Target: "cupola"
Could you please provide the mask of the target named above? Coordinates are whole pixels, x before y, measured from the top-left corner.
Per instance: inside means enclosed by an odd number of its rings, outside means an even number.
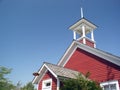
[[[81,19],[70,27],[69,29],[73,31],[73,39],[80,42],[81,43],[82,43],[91,47],[96,48],[96,44],[94,38],[94,30],[98,27],[83,17],[83,12],[81,8]]]

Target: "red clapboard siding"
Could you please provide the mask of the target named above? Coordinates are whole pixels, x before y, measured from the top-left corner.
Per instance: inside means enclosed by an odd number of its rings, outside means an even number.
[[[94,43],[87,39],[86,40],[86,45],[91,46],[89,47],[94,47]]]
[[[77,49],[73,54],[64,67],[79,71],[83,73],[84,74],[88,72],[90,72],[91,73],[90,78],[94,80],[96,80],[100,82],[102,82],[110,80],[119,80],[119,84],[120,82],[120,67],[117,66],[103,59],[91,54],[80,49]]]
[[[48,71],[47,71],[45,75],[44,75],[42,79],[39,83],[38,88],[38,90],[42,90],[42,81],[45,80],[52,78],[52,90],[57,90],[57,81],[55,77]]]
[[[94,47],[94,42],[90,41],[91,40],[86,39],[86,45],[91,46],[89,47]],[[83,43],[83,39],[82,39],[78,42]]]

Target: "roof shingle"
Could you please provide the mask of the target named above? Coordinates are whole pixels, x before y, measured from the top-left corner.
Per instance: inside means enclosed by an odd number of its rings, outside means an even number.
[[[45,62],[45,65],[47,65],[49,69],[53,71],[58,77],[60,76],[61,77],[72,78],[76,78],[76,74],[77,76],[80,72],[66,68],[64,68],[60,66],[52,64]]]

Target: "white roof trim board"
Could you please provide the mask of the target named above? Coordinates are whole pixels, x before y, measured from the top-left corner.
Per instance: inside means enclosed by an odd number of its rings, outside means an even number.
[[[82,24],[84,24],[94,29],[98,28],[95,26],[97,25],[95,25],[84,18],[81,19],[70,27],[70,28],[68,29],[73,30],[80,25],[82,26]]]
[[[48,69],[52,74],[53,76],[57,78],[57,75],[49,69],[49,67],[44,63],[43,65],[38,72],[39,75],[34,77],[33,81],[32,82],[32,83],[37,84],[42,78],[45,74]]]
[[[73,70],[61,67],[53,64],[47,63],[45,62],[39,71],[38,70],[39,76],[37,76],[34,78],[32,83],[37,84],[41,81],[42,78],[45,74],[47,70],[53,75],[56,79],[60,77],[72,78],[76,78],[76,74],[77,75],[80,73],[77,71]]]
[[[111,54],[98,49],[90,47],[86,45],[82,44],[77,41],[73,41],[69,48],[67,49],[63,57],[62,57],[58,63],[58,65],[63,66],[64,68],[64,66],[67,62],[69,59],[67,59],[71,57],[71,53],[74,53],[75,50],[73,50],[79,48],[87,52],[97,56],[106,60],[107,61],[112,63],[118,66],[120,66],[120,57],[116,56]]]

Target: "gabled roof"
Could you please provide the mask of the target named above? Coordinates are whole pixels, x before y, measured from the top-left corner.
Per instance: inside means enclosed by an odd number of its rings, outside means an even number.
[[[86,19],[84,18],[83,18],[81,19],[77,22],[71,26],[70,27],[69,29],[72,30],[77,33],[80,34],[81,37],[83,33],[82,29],[84,25],[85,29],[85,34],[87,34],[96,29],[98,27]]]
[[[58,63],[59,66],[63,66],[64,68],[64,66],[70,58],[76,49],[79,48],[87,52],[97,56],[104,59],[105,60],[114,64],[120,67],[120,57],[113,55],[107,52],[105,52],[101,50],[94,48],[88,46],[81,43],[77,41],[73,41],[72,43],[68,48],[63,56]]]
[[[70,27],[70,28],[68,29],[73,30],[78,26],[84,24],[85,24],[90,27],[94,29],[98,28],[97,27],[97,26],[85,18],[83,18],[81,19],[71,26]]]
[[[76,74],[77,76],[80,72],[66,68],[63,68],[63,67],[52,64],[45,62],[38,72],[40,74],[33,79],[33,83],[36,84],[40,81],[47,71],[48,71],[56,78],[62,77],[69,78],[76,78]]]
[[[59,76],[62,77],[73,78],[77,77],[75,76],[80,72],[66,68],[52,64],[48,63],[44,63],[48,66],[48,68],[54,72],[59,78]]]
[[[120,57],[113,55],[107,52],[105,52],[101,50],[94,48],[88,46],[81,43],[77,41],[73,41],[72,43],[68,48],[63,56],[60,60],[57,65],[52,64],[48,63],[45,62],[42,66],[38,71],[37,74],[38,72],[38,76],[35,76],[33,80],[33,83],[36,84],[40,81],[47,71],[49,71],[56,79],[60,77],[72,78],[76,78],[76,75],[80,73],[80,72],[66,68],[64,68],[64,66],[68,61],[73,54],[76,49],[78,48],[83,50],[96,56],[102,58],[107,61],[112,63],[120,67]]]

